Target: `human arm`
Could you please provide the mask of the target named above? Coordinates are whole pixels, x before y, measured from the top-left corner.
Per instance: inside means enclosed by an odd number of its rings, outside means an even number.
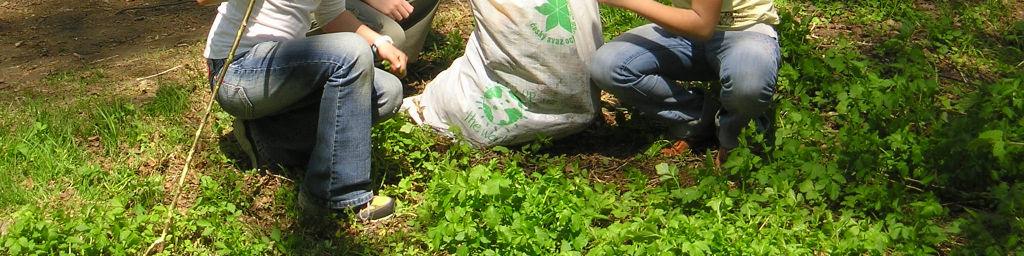
[[[405,0],[361,0],[365,3],[389,17],[396,21],[401,21],[407,18],[411,15],[414,10],[414,8],[410,3]]]
[[[325,33],[346,32],[354,32],[365,40],[368,44],[372,45],[381,35],[366,26],[361,22],[349,11],[344,11],[339,14],[334,19],[327,23],[322,28]],[[395,47],[390,43],[379,43],[376,45],[377,53],[381,58],[390,62],[391,66],[390,72],[400,76],[405,74],[406,68],[407,56],[400,50]]]
[[[714,34],[715,28],[719,22],[722,3],[722,0],[693,0],[691,9],[686,9],[665,5],[653,0],[597,0],[600,2],[612,6],[632,11],[646,18],[671,32],[699,40],[709,40]]]

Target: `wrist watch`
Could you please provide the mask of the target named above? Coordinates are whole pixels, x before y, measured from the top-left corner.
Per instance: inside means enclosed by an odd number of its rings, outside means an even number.
[[[374,55],[378,55],[378,50],[381,44],[385,43],[394,45],[394,43],[393,39],[389,36],[385,35],[383,35],[376,38],[371,45],[371,50],[373,51]]]

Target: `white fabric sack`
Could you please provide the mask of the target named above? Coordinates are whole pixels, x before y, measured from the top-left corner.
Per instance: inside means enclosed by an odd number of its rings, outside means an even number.
[[[427,86],[421,95],[408,98],[403,106],[418,124],[426,124],[441,132],[458,131],[470,142],[481,147],[517,144],[541,138],[560,138],[583,130],[592,122],[599,108],[598,90],[592,86],[587,66],[594,52],[602,43],[601,25],[597,1],[589,0],[471,0],[476,27],[467,44],[465,55],[455,60],[450,68],[440,74]]]

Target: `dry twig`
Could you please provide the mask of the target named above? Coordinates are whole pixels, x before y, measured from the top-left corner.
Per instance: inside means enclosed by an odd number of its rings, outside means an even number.
[[[177,66],[176,66],[156,74],[144,77],[138,78],[137,77],[136,81],[141,81],[156,77],[170,72],[180,68],[184,66],[184,64],[182,64]]]
[[[101,62],[117,57],[119,57],[119,55],[114,55],[109,57],[108,57],[92,61],[88,64],[93,64]]]

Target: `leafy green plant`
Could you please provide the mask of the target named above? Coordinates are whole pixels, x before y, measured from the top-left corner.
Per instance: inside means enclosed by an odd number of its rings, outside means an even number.
[[[341,228],[320,234],[296,223],[295,197],[302,174],[237,170],[223,148],[234,147],[229,138],[232,117],[220,111],[211,136],[198,156],[197,173],[187,187],[187,208],[166,209],[168,172],[179,167],[181,149],[195,125],[188,120],[188,103],[200,97],[186,85],[161,82],[155,98],[139,99],[99,94],[67,102],[53,101],[36,92],[27,92],[0,115],[0,255],[137,255],[151,244],[170,209],[180,214],[157,254],[272,255],[276,254],[491,255],[669,255],[890,254],[903,255],[968,254],[1013,255],[1022,252],[1024,189],[1024,72],[1020,72],[1022,21],[1009,15],[1017,6],[1004,1],[960,2],[776,0],[783,22],[776,27],[782,47],[774,134],[759,134],[747,128],[740,148],[733,151],[723,169],[713,169],[710,156],[666,157],[660,152],[672,142],[635,134],[659,129],[640,122],[618,127],[602,127],[582,139],[626,138],[641,141],[635,151],[620,155],[556,150],[561,142],[544,140],[521,146],[478,150],[463,142],[441,137],[398,118],[377,125],[372,134],[374,191],[399,199],[398,213],[388,222],[363,224],[346,219],[336,220]],[[464,32],[451,31],[432,36],[424,58],[432,65],[442,66],[461,54]],[[112,81],[100,67],[50,74],[43,82],[49,87],[84,88]],[[601,7],[607,39],[649,21],[623,10]],[[205,84],[202,74],[187,74],[191,84]],[[255,198],[252,191],[265,192],[274,198]],[[272,224],[252,220],[270,215]],[[618,143],[598,144],[618,151]]]

